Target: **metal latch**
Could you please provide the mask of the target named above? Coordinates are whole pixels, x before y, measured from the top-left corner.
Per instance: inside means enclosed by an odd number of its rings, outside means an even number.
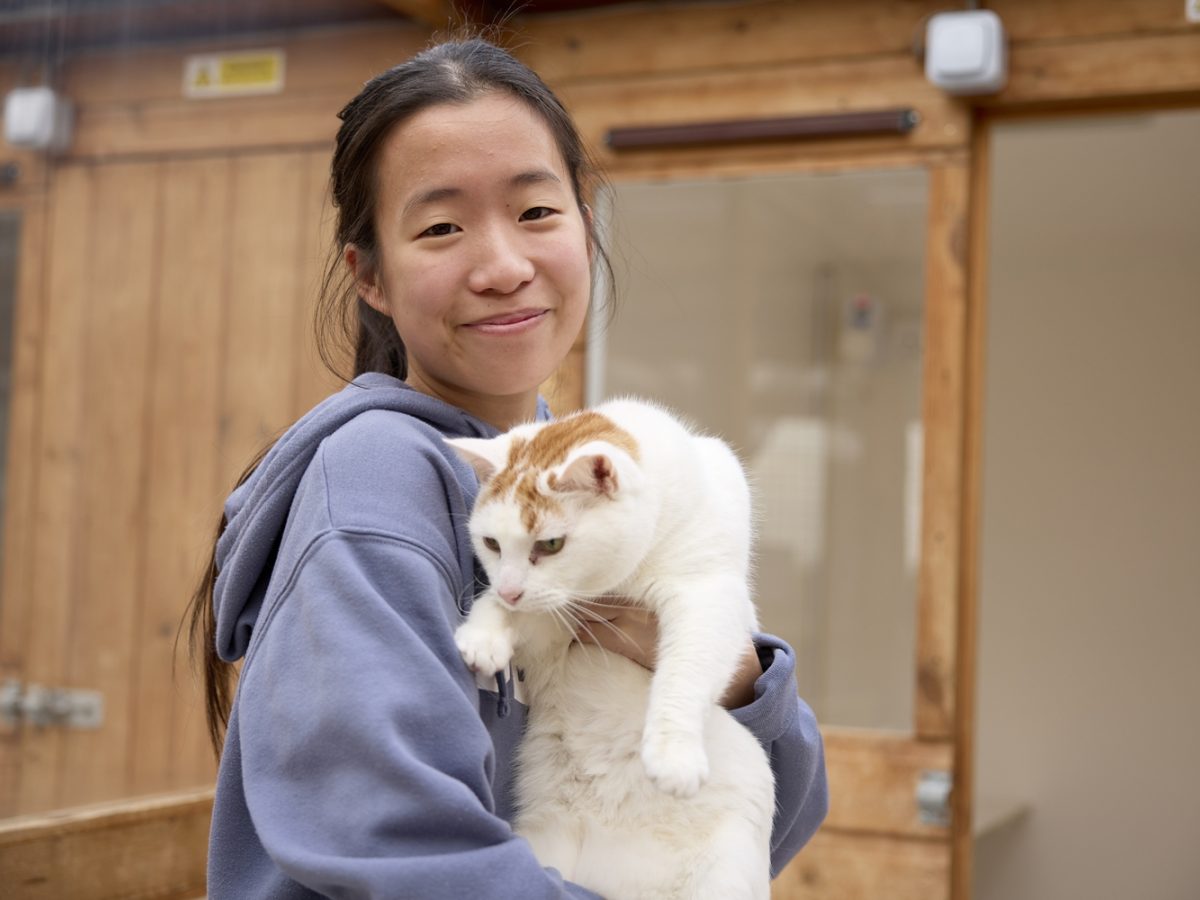
[[[919,820],[921,824],[946,827],[950,825],[951,814],[950,809],[950,798],[952,790],[952,777],[950,772],[937,770],[928,770],[920,773],[916,794]]]
[[[0,723],[11,726],[26,722],[37,727],[60,726],[76,729],[99,729],[103,721],[103,698],[101,693],[96,691],[54,688],[45,688],[38,685],[23,685],[19,680],[9,678],[0,689]]]

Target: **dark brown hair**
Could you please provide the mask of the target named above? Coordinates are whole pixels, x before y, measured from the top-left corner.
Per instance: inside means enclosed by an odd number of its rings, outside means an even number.
[[[353,376],[375,370],[403,379],[408,375],[406,349],[390,318],[369,306],[357,293],[353,276],[342,263],[341,253],[346,244],[354,244],[367,266],[378,265],[377,212],[379,150],[392,130],[419,111],[443,104],[464,104],[491,93],[508,93],[528,105],[547,125],[561,154],[588,231],[594,262],[611,278],[611,266],[585,201],[595,193],[600,177],[568,113],[540,77],[506,51],[485,40],[476,38],[441,43],[368,81],[359,94],[342,109],[331,167],[330,198],[337,213],[335,235],[315,317],[317,345],[323,361],[339,378],[338,361],[347,350],[353,349]],[[216,653],[213,595],[218,573],[214,550],[185,614],[193,658],[203,669],[208,729],[215,753],[219,756],[232,703],[235,668]],[[238,486],[249,478],[270,449],[264,447],[238,479]],[[223,514],[216,533],[218,539],[228,524]]]

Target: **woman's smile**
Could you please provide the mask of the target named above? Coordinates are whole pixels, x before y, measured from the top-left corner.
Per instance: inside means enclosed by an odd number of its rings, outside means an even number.
[[[461,327],[480,334],[504,336],[524,334],[541,324],[550,311],[542,308],[520,310],[492,316],[468,323]]]

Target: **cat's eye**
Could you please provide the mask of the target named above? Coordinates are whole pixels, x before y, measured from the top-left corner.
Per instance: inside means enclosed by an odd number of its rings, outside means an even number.
[[[486,537],[481,541],[487,549],[493,552],[500,553],[500,546],[497,540],[491,537]]]
[[[565,542],[565,537],[558,537],[535,542],[535,550],[541,555],[552,555],[558,553],[562,548]]]

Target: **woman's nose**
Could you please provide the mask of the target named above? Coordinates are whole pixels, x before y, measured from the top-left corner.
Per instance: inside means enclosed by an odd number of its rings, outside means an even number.
[[[521,249],[519,241],[498,229],[481,236],[476,260],[468,279],[469,288],[476,293],[510,294],[534,277],[534,264]]]

